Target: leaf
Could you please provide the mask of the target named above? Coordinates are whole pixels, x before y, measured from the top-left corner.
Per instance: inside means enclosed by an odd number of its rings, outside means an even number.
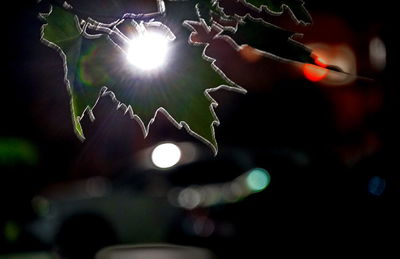
[[[226,35],[231,37],[238,45],[248,45],[261,51],[289,61],[294,61],[315,64],[314,57],[311,56],[312,51],[292,38],[297,34],[266,22],[263,18],[258,18],[254,17],[255,13],[246,6],[239,6],[234,2],[235,7],[234,10],[229,10],[229,15],[224,13],[224,9],[220,7],[218,1],[198,0],[198,4],[196,5],[199,18],[204,19],[208,25],[213,21],[218,23],[226,32]],[[258,7],[268,6],[275,12],[280,15],[283,13],[283,5],[289,8],[293,8],[294,12],[299,14],[303,21],[311,22],[311,18],[305,8],[302,1],[290,0],[257,0],[250,0],[245,3],[259,3]],[[233,17],[232,12],[240,10],[240,13],[235,13],[235,16],[240,18],[239,22],[236,22],[236,26],[232,26],[232,21],[228,19]],[[204,14],[211,14],[223,19],[213,19]]]
[[[198,2],[196,5],[196,10],[198,14],[199,18],[205,19],[204,20],[208,23],[206,24],[211,24],[212,22],[212,16],[213,2],[210,0],[198,0]]]
[[[240,45],[246,44],[252,47],[262,51],[276,56],[288,60],[314,64],[314,59],[311,55],[311,50],[291,38],[296,34],[294,33],[264,22],[259,18],[255,19],[250,16],[246,16],[242,22],[238,24],[237,29],[233,32],[227,32],[227,35],[231,37],[234,41]]]
[[[42,14],[42,15],[47,21],[48,25],[44,25],[42,31],[42,41],[46,44],[56,49],[62,57],[64,62],[65,79],[71,98],[71,109],[74,126],[77,136],[83,139],[84,137],[83,131],[80,122],[81,117],[88,106],[80,100],[84,99],[77,96],[84,96],[84,98],[88,103],[92,103],[97,100],[99,93],[99,89],[89,88],[85,87],[80,78],[81,73],[78,68],[78,64],[81,60],[82,52],[82,38],[81,34],[82,30],[78,24],[78,19],[72,14],[56,6],[51,9],[50,15]]]
[[[245,0],[245,2],[255,7],[260,10],[265,8],[271,12],[279,15],[283,13],[285,6],[289,9],[292,15],[298,22],[302,22],[308,24],[312,22],[312,20],[310,15],[304,6],[304,1],[300,0]]]
[[[197,4],[195,6],[197,14],[199,20],[203,19],[206,23],[207,25],[212,26],[213,22],[222,23],[220,22],[236,21],[236,17],[227,15],[219,5],[219,2],[216,0],[196,0]]]
[[[214,111],[216,103],[210,96],[208,92],[223,88],[231,90],[243,91],[243,89],[230,82],[213,64],[213,60],[203,56],[204,47],[189,45],[187,41],[188,37],[180,37],[171,42],[172,53],[163,68],[157,71],[147,73],[135,67],[127,61],[126,54],[110,40],[108,36],[89,39],[82,34],[75,17],[59,7],[54,7],[51,13],[46,17],[48,22],[43,31],[43,40],[60,51],[66,63],[66,77],[71,96],[71,108],[76,131],[78,135],[83,136],[80,121],[85,111],[93,117],[92,110],[100,95],[110,94],[119,103],[119,107],[132,114],[140,123],[146,135],[157,113],[162,111],[178,128],[185,127],[187,131],[210,145],[216,153],[217,145],[214,132],[214,125],[219,123]],[[152,24],[148,23],[138,24],[134,22],[130,26],[144,26],[149,29]],[[160,30],[169,30],[168,26],[160,26]]]

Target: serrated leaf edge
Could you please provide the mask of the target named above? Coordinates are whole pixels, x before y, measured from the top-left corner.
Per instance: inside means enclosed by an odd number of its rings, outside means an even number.
[[[81,115],[76,115],[73,104],[72,91],[70,82],[68,78],[67,58],[65,54],[59,46],[52,42],[47,40],[44,36],[44,32],[45,28],[48,24],[46,23],[41,26],[40,37],[40,41],[45,45],[51,48],[56,50],[61,57],[63,62],[64,78],[64,83],[66,84],[67,90],[70,96],[70,106],[72,119],[74,126],[74,131],[77,136],[82,142],[85,138],[82,127],[80,122],[84,115],[86,110],[90,109],[89,105],[85,108]],[[50,6],[50,9],[48,13],[44,12],[38,14],[39,19],[44,19],[51,14],[53,10],[53,6]],[[79,18],[74,14],[75,23],[80,34],[82,34],[83,30],[79,25]],[[89,116],[92,121],[94,120],[93,112],[89,112]],[[97,102],[99,100],[96,100],[96,104]]]
[[[54,49],[59,53],[63,60],[64,80],[71,98],[70,105],[71,113],[74,126],[74,130],[76,134],[81,141],[85,140],[85,138],[80,121],[84,118],[85,113],[87,113],[92,122],[95,120],[93,110],[102,96],[109,95],[114,102],[118,103],[117,108],[125,107],[125,113],[129,112],[131,117],[137,121],[142,129],[145,139],[149,132],[150,126],[154,121],[159,112],[166,116],[171,122],[175,126],[179,129],[185,128],[188,133],[203,142],[213,150],[214,155],[217,155],[218,151],[218,147],[215,135],[215,126],[219,126],[220,122],[214,110],[219,104],[211,97],[210,93],[219,90],[225,90],[232,91],[244,94],[247,92],[244,88],[238,85],[229,79],[215,64],[215,59],[210,57],[205,54],[206,50],[209,45],[208,43],[203,43],[199,44],[191,41],[189,35],[188,43],[195,46],[198,45],[205,45],[201,55],[203,59],[211,63],[210,65],[212,69],[222,77],[229,85],[221,85],[213,88],[209,88],[204,91],[204,96],[211,102],[209,107],[213,120],[210,126],[212,137],[214,144],[191,129],[189,124],[184,121],[177,122],[168,112],[165,108],[161,107],[157,109],[147,125],[146,125],[139,116],[135,114],[132,107],[121,102],[117,99],[114,93],[104,86],[100,89],[98,97],[93,105],[87,105],[81,114],[76,114],[73,104],[73,99],[71,85],[68,76],[67,57],[60,47],[44,38],[44,29],[49,24],[44,24],[41,28],[40,40],[47,46]],[[38,17],[44,18],[52,13],[52,7],[50,7],[50,11],[47,13],[40,13]],[[84,32],[79,25],[79,19],[75,14],[76,24],[78,29],[81,34]],[[192,28],[189,20],[186,20],[181,24],[186,27]],[[223,37],[230,38],[229,36],[217,34],[215,37]],[[202,21],[208,29],[210,27],[204,23],[205,21]]]

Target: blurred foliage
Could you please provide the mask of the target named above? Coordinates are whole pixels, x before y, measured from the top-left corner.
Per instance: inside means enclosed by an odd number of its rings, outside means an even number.
[[[34,145],[28,141],[23,139],[15,138],[0,138],[0,166],[12,166],[20,164],[27,165],[31,166],[34,165],[38,162],[38,154],[36,149]]]

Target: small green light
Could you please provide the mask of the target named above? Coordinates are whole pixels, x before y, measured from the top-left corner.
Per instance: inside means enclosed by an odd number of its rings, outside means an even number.
[[[246,182],[249,189],[254,192],[258,192],[263,190],[269,185],[270,181],[270,176],[267,170],[259,168],[255,168],[247,175]]]

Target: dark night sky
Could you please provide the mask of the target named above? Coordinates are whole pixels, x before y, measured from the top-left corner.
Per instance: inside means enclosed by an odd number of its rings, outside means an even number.
[[[171,186],[209,183],[226,181],[253,167],[264,167],[271,173],[273,181],[267,191],[239,203],[210,209],[207,213],[212,219],[233,223],[237,232],[228,238],[213,236],[207,239],[187,236],[179,228],[179,222],[188,215],[184,213],[174,222],[168,223],[171,229],[166,242],[208,247],[224,259],[240,254],[247,257],[261,255],[262,249],[250,250],[254,246],[307,244],[304,235],[312,235],[306,239],[314,245],[332,247],[332,236],[339,235],[339,247],[343,248],[355,240],[377,244],[399,230],[399,215],[397,211],[400,195],[400,180],[398,158],[398,108],[399,104],[397,50],[398,45],[394,25],[396,14],[387,1],[381,1],[374,6],[365,4],[361,6],[349,1],[306,1],[307,7],[314,19],[313,27],[306,29],[302,42],[323,41],[328,44],[345,43],[354,49],[359,75],[375,78],[373,82],[358,80],[348,86],[328,87],[308,81],[302,77],[272,78],[273,85],[267,83],[261,70],[260,77],[248,79],[249,92],[245,95],[226,92],[213,94],[220,104],[216,111],[222,124],[216,129],[220,152],[215,158],[202,143],[190,136],[183,130],[178,130],[162,115],[158,116],[148,137],[144,139],[140,128],[135,121],[114,110],[112,102],[104,97],[95,110],[96,122],[82,121],[88,137],[83,143],[74,135],[69,108],[69,97],[63,83],[62,64],[56,52],[41,44],[39,40],[41,21],[36,18],[40,8],[33,2],[10,1],[7,5],[3,18],[1,77],[1,101],[2,121],[0,129],[0,146],[8,139],[21,139],[33,146],[38,156],[34,165],[0,163],[0,228],[12,220],[24,225],[35,219],[31,206],[31,198],[56,183],[66,183],[95,176],[101,176],[116,182],[127,179],[127,183],[141,190],[140,183],[153,180],[135,167],[136,160],[132,159],[139,151],[165,140],[194,142],[202,151],[205,159],[176,169],[164,177]],[[369,40],[375,36],[381,37],[387,49],[387,63],[384,71],[376,72],[371,69],[367,56]],[[10,245],[0,236],[0,252],[48,249],[33,238]],[[375,175],[386,181],[385,190],[381,196],[371,195],[371,180]],[[266,85],[257,86],[259,78]],[[127,172],[133,172],[133,176],[127,176]]]

